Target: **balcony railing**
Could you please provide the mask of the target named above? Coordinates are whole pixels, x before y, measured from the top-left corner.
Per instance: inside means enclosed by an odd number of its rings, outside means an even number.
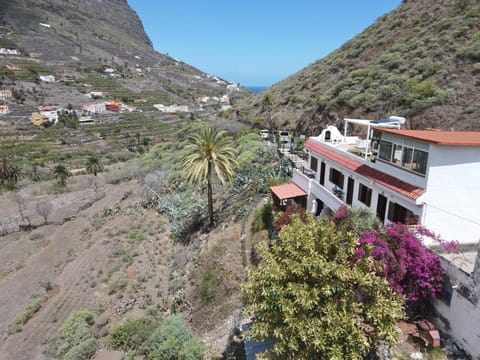
[[[310,195],[311,194],[316,198],[321,200],[327,207],[334,211],[338,210],[339,207],[345,203],[340,199],[333,193],[313,179],[310,178],[297,169],[294,169],[292,179],[295,184],[301,188]]]

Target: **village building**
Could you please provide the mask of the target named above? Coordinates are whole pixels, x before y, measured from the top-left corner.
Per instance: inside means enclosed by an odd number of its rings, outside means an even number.
[[[160,112],[169,113],[189,112],[189,109],[187,105],[168,105],[158,104],[154,104],[153,107]]]
[[[40,106],[39,109],[38,114],[45,116],[48,120],[49,121],[53,123],[57,123],[58,121],[58,112],[62,109],[51,106]]]
[[[233,83],[226,85],[226,87],[228,92],[236,92],[240,90],[238,85]]]
[[[85,104],[82,106],[82,110],[93,114],[101,114],[106,112],[106,105],[103,101],[102,103],[89,103]]]
[[[12,98],[12,91],[7,89],[2,89],[4,90],[0,90],[0,100],[7,100],[11,98]]]
[[[0,48],[0,55],[21,55],[21,51],[16,49],[2,48]]]
[[[106,94],[104,92],[100,91],[92,91],[86,94],[86,95],[88,98],[95,99],[101,98],[105,96]]]
[[[121,106],[121,104],[113,103],[107,103],[105,106],[106,111],[117,112],[120,110]]]
[[[51,75],[40,75],[39,77],[40,81],[51,83],[55,82],[55,76]]]
[[[0,114],[7,114],[11,111],[9,111],[9,106],[7,105],[0,105]]]
[[[36,126],[41,126],[48,122],[50,122],[49,121],[48,117],[42,114],[36,113],[32,113],[31,118],[31,123]]]

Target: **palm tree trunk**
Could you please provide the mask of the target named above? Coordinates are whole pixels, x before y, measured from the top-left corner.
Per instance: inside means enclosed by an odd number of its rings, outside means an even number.
[[[208,207],[210,223],[210,227],[213,228],[214,224],[213,202],[212,179],[212,165],[210,161],[209,161],[208,165],[207,180],[208,203]]]

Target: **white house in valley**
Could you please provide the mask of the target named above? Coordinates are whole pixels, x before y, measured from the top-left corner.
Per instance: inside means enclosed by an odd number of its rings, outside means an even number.
[[[373,134],[368,140],[339,139],[324,130],[321,136],[308,138],[304,147],[309,150],[308,169],[294,170],[293,183],[305,192],[307,209],[318,215],[335,211],[343,204],[371,209],[383,222],[407,222],[424,225],[447,240],[456,240],[463,244],[476,244],[480,238],[480,213],[477,209],[480,198],[480,132],[443,131],[431,130],[407,130],[378,127],[373,127]]]
[[[457,240],[460,244],[460,254],[445,253],[433,241],[425,243],[439,253],[447,276],[445,285],[446,297],[435,301],[436,324],[475,359],[480,359],[480,258],[479,252],[480,228],[480,132],[463,131],[415,130],[400,129],[400,124],[367,121],[367,139],[346,136],[346,130],[343,135],[334,127],[327,127],[320,136],[310,137],[304,145],[309,152],[307,167],[303,169],[294,169],[292,183],[270,188],[275,203],[282,205],[292,202],[300,203],[317,216],[330,214],[345,204],[369,209],[385,223],[400,222],[423,225],[446,240]]]
[[[39,78],[39,80],[44,82],[51,83],[55,82],[55,76],[51,75],[40,75]]]
[[[3,89],[1,90],[0,91],[0,100],[6,100],[12,98],[12,91],[7,89]]]
[[[82,110],[83,110],[90,113],[97,114],[101,114],[106,112],[106,103],[104,102],[100,102],[102,103],[89,103],[85,104],[82,106]]]
[[[58,121],[58,113],[63,109],[52,106],[42,106],[38,108],[38,114],[45,116],[49,121],[53,123],[57,123]]]

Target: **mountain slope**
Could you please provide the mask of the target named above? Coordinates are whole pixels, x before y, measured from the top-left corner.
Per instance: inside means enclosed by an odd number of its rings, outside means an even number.
[[[57,79],[73,78],[78,81],[91,83],[93,78],[105,77],[104,70],[108,68],[114,69],[116,77],[114,87],[124,87],[134,92],[149,91],[155,90],[159,93],[158,102],[167,103],[193,104],[200,95],[219,96],[226,94],[226,82],[209,76],[187,64],[154,51],[150,41],[137,14],[131,9],[126,0],[0,0],[0,47],[8,47],[22,50],[22,58],[0,57],[0,72],[8,83],[7,65],[13,65],[21,68],[25,73],[15,74],[15,79],[30,81],[38,80],[38,75],[49,73],[55,75]],[[73,89],[59,90],[54,86],[49,97],[55,99],[55,91],[60,92]]]
[[[407,126],[411,128],[437,127],[447,129],[480,129],[480,3],[475,0],[405,0],[397,9],[381,17],[363,32],[332,53],[237,107],[232,114],[244,121],[252,121],[260,126],[288,127],[314,134],[327,124],[340,123],[343,117],[378,118],[394,115],[407,116]]]

